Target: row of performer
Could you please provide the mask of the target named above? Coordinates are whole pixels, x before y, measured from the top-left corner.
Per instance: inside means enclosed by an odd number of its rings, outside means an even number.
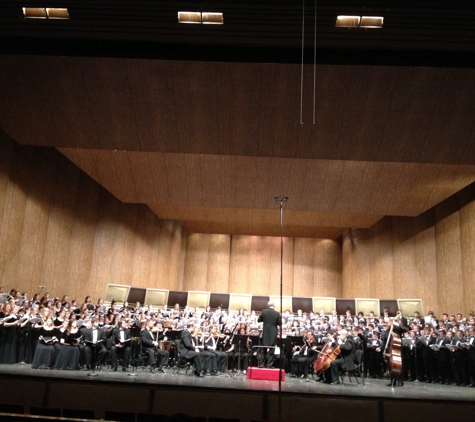
[[[52,318],[48,318],[44,323],[30,323],[22,327],[10,319],[0,326],[0,361],[4,363],[31,362],[32,368],[48,368],[76,370],[82,368],[89,370],[104,363],[108,358],[112,372],[117,370],[120,361],[123,372],[140,362],[152,372],[167,372],[170,356],[176,361],[178,355],[193,363],[196,376],[236,370],[246,371],[249,365],[264,366],[266,351],[274,355],[273,365],[278,367],[282,358],[282,364],[292,376],[308,378],[310,372],[316,373],[318,379],[329,383],[338,382],[338,375],[341,370],[352,370],[360,363],[363,375],[373,378],[382,378],[389,372],[388,352],[395,331],[399,331],[401,367],[395,385],[403,385],[404,381],[420,381],[435,383],[475,386],[475,327],[468,327],[466,331],[459,330],[455,332],[436,329],[427,324],[419,333],[409,328],[388,318],[381,332],[375,330],[371,331],[356,327],[333,333],[317,334],[311,328],[302,337],[290,336],[276,342],[276,347],[261,348],[259,336],[249,336],[243,328],[237,333],[220,333],[216,324],[206,333],[190,322],[183,330],[158,329],[155,319],[150,319],[138,326],[133,325],[130,320],[122,319],[110,332],[99,326],[99,319],[93,317],[78,328],[76,319],[72,319],[61,327],[55,326]],[[361,360],[356,359],[357,350],[361,351]]]

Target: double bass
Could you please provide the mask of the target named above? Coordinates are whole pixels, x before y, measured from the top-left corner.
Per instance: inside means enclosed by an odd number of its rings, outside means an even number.
[[[391,378],[396,379],[401,375],[402,369],[402,341],[400,335],[393,330],[394,326],[392,323],[390,330],[383,355],[386,357],[387,361],[388,372]]]
[[[323,348],[318,357],[315,361],[314,366],[314,371],[318,372],[322,372],[327,370],[330,366],[332,361],[336,359],[340,353],[340,346],[332,347],[332,341],[329,340]],[[337,334],[335,332],[334,336]]]

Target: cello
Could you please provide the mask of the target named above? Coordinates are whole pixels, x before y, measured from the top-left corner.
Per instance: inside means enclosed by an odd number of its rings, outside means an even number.
[[[317,358],[314,363],[314,371],[319,372],[323,372],[327,370],[330,366],[331,362],[337,358],[340,353],[340,347],[338,344],[335,348],[331,347],[333,342],[329,340],[325,345]],[[335,333],[333,337],[337,334]]]

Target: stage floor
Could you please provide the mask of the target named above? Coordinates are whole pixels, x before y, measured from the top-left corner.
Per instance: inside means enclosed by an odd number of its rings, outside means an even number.
[[[168,386],[173,387],[184,386],[194,389],[224,390],[231,391],[236,390],[249,392],[254,391],[275,393],[279,391],[279,381],[249,380],[246,375],[233,373],[223,375],[198,378],[189,373],[181,372],[174,376],[170,368],[166,374],[160,373],[152,374],[145,370],[138,369],[133,377],[130,372],[111,372],[106,369],[95,372],[96,376],[90,376],[91,371],[63,371],[43,369],[31,369],[30,365],[14,364],[15,365],[0,364],[0,373],[1,378],[25,378],[43,380],[60,380],[102,384],[164,387]],[[475,398],[475,388],[422,383],[418,382],[406,382],[403,387],[387,387],[388,379],[365,379],[365,385],[358,384],[353,377],[351,384],[346,376],[343,385],[331,385],[315,381],[310,377],[309,382],[298,378],[291,378],[288,374],[285,380],[281,385],[282,394],[332,396],[349,396],[357,398],[365,398],[442,401],[468,401],[473,402]]]

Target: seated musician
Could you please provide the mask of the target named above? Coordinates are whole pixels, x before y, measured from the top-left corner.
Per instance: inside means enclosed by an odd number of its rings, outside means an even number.
[[[115,372],[117,369],[118,358],[122,358],[122,371],[126,373],[129,363],[130,356],[131,350],[131,334],[130,329],[127,328],[127,324],[126,320],[122,319],[119,323],[119,327],[113,329],[112,334],[111,341],[112,339],[111,356],[112,366],[111,371]]]
[[[203,358],[200,354],[200,352],[196,350],[192,340],[192,336],[194,333],[195,327],[193,323],[188,323],[186,327],[183,331],[181,337],[179,345],[179,354],[184,358],[188,360],[193,361],[195,366],[195,370],[194,374],[198,377],[204,377],[202,373],[203,367]]]
[[[165,367],[168,363],[169,357],[169,351],[161,350],[158,346],[158,342],[164,339],[164,334],[159,335],[158,331],[153,332],[152,330],[154,327],[154,322],[152,319],[148,319],[146,325],[146,327],[141,331],[140,335],[143,351],[148,354],[148,364],[150,368],[150,373],[155,373],[156,358],[159,357],[160,359],[158,370],[160,372],[167,373]]]
[[[205,339],[205,350],[206,350],[214,354],[216,359],[217,370],[220,372],[225,372],[227,365],[227,354],[222,350],[222,346],[225,336],[219,334],[217,326],[213,325],[210,329],[210,336]]]
[[[207,349],[206,342],[210,337],[209,333],[202,331],[201,327],[196,329],[195,334],[192,339],[195,349],[199,351],[202,358],[203,363],[204,375],[217,375],[217,366],[216,355],[211,351]]]
[[[314,333],[309,330],[306,335],[306,339],[303,346],[298,350],[294,352],[294,355],[291,360],[291,376],[296,376],[299,374],[308,381],[308,374],[309,366],[314,363],[317,356],[317,348],[316,343],[314,339]]]
[[[339,377],[340,371],[351,371],[355,369],[354,358],[355,360],[355,344],[353,339],[345,328],[339,331],[338,343],[340,348],[340,354],[338,358],[332,361],[330,365],[331,371],[332,380],[331,385],[340,384]]]
[[[91,328],[87,328],[82,331],[85,345],[84,350],[84,356],[86,365],[85,369],[91,369],[91,365],[99,366],[107,353],[107,349],[106,349],[104,344],[106,339],[106,335],[103,329],[99,327],[99,318],[93,317],[91,320]]]

